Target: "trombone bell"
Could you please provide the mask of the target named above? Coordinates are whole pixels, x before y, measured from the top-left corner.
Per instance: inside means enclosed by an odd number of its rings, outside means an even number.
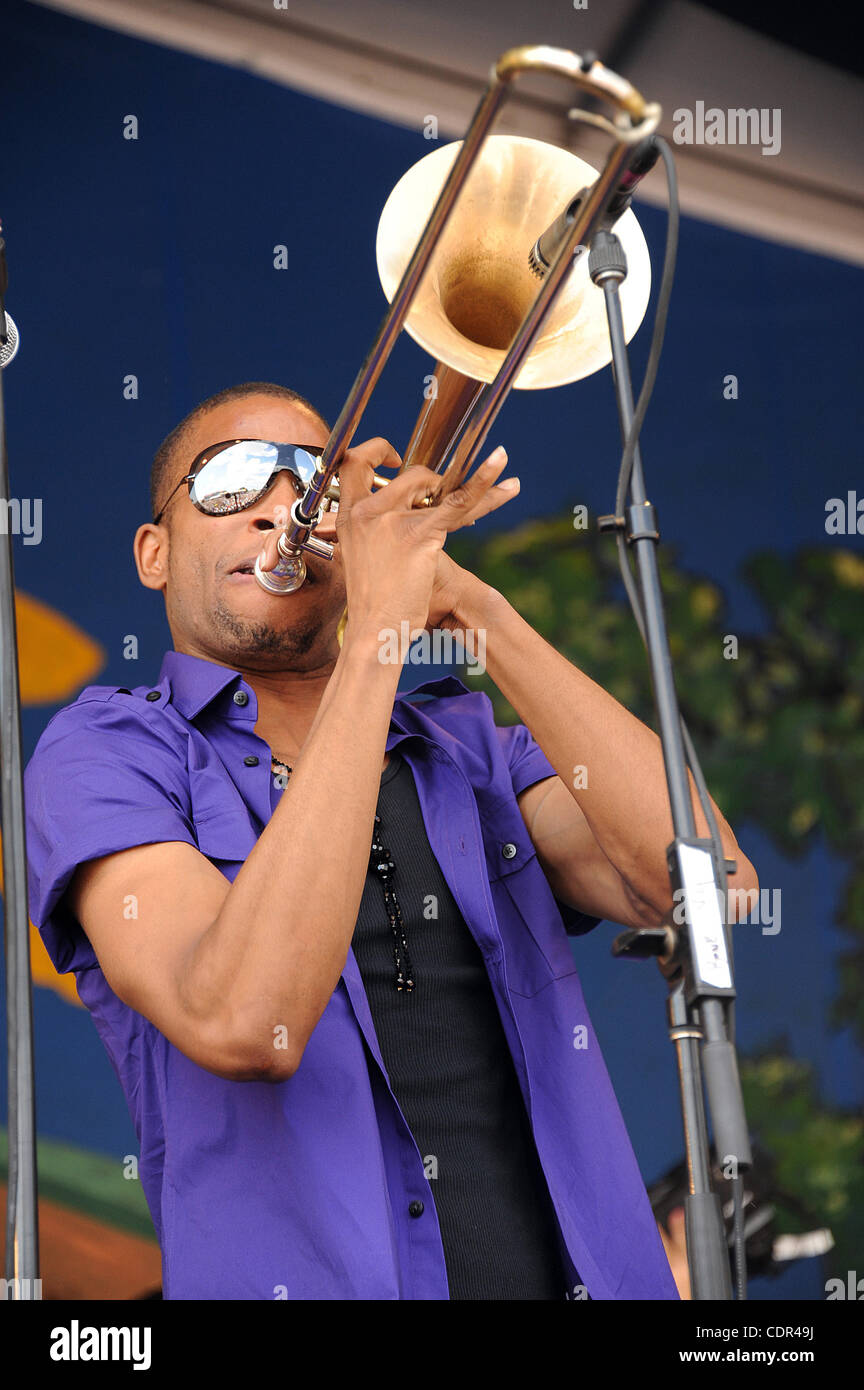
[[[530,248],[581,189],[595,181],[599,171],[569,151],[527,137],[488,136],[435,250],[403,327],[437,361],[476,381],[491,383],[540,284],[528,265]],[[603,291],[589,280],[587,254],[577,259],[547,315],[541,331],[513,384],[520,389],[549,388],[579,380],[609,364],[611,356]],[[379,221],[376,248],[379,275],[388,302],[392,299],[462,142],[441,146],[414,164],[392,189]],[[614,225],[627,258],[628,275],[619,289],[626,341],[631,340],[644,316],[650,293],[650,262],[646,242],[632,210],[627,210]]]

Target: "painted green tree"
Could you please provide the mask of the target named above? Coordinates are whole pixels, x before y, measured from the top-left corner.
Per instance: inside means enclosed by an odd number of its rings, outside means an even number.
[[[864,557],[846,548],[806,547],[793,554],[754,553],[741,571],[765,611],[766,630],[746,635],[730,630],[723,591],[708,579],[680,571],[673,548],[661,543],[658,558],[679,701],[713,796],[730,823],[755,822],[790,860],[806,855],[818,833],[849,866],[848,880],[833,919],[850,941],[836,963],[839,983],[830,1022],[834,1028],[850,1027],[864,1048],[864,635]],[[567,516],[531,521],[511,531],[492,533],[480,543],[459,536],[447,547],[454,558],[504,594],[539,634],[652,728],[656,726],[648,659],[623,587],[614,540],[592,529],[576,531]],[[786,1232],[830,1224],[837,1243],[828,1263],[839,1271],[857,1267],[864,1249],[864,1122],[859,1116],[826,1106],[818,1097],[812,1068],[790,1058],[781,1041],[770,1052],[741,1060],[748,1119],[764,1147],[773,1154],[784,1188],[795,1197],[795,1209],[780,1213]],[[516,722],[516,714],[487,677],[470,676],[470,685],[488,691],[500,723]]]

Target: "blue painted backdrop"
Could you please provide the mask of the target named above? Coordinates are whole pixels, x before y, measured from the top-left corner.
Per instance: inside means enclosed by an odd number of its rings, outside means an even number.
[[[149,457],[165,433],[200,399],[235,381],[270,378],[296,387],[332,419],[337,414],[384,307],[373,259],[379,208],[402,172],[430,149],[423,136],[302,96],[237,71],[152,46],[13,0],[4,7],[2,179],[0,197],[10,271],[8,306],[23,332],[21,353],[5,376],[12,495],[45,499],[42,545],[15,544],[16,585],[56,606],[104,645],[109,661],[97,680],[125,685],[153,680],[170,639],[160,598],[138,586],[130,538],[146,515]],[[661,375],[643,435],[649,491],[681,566],[710,576],[725,588],[731,631],[757,630],[765,618],[737,577],[738,562],[754,549],[825,542],[825,500],[850,488],[858,326],[864,316],[864,276],[855,268],[684,218],[677,280]],[[820,847],[794,867],[781,860],[752,826],[735,828],[764,885],[783,887],[783,928],[778,938],[745,937],[737,949],[741,1048],[787,1034],[795,1055],[815,1061],[825,1099],[853,1105],[864,1091],[859,1052],[825,1026],[840,935],[830,925],[843,871]],[[664,988],[655,971],[610,961],[609,945],[616,928],[607,923],[575,945],[590,1006],[647,1181],[682,1153],[676,1074],[664,1026]],[[619,440],[609,371],[572,388],[512,396],[490,442],[505,442],[524,488],[507,510],[508,524],[585,502],[592,513],[612,511]],[[35,993],[39,1131],[118,1156],[136,1142],[121,1094],[87,1015],[41,988]],[[428,360],[405,339],[374,398],[363,429],[405,444]],[[818,1298],[821,1283],[813,1260],[762,1293]],[[640,215],[658,276],[666,220],[642,205]],[[54,709],[24,711],[25,758]],[[632,348],[636,380],[641,376],[649,337],[644,325]],[[140,639],[136,670],[123,657],[123,638],[133,632]],[[721,380],[730,371],[739,377],[740,399],[724,401]],[[542,441],[547,482],[539,489],[532,451]],[[288,270],[273,269],[273,247],[288,245]],[[124,400],[123,378],[136,374],[140,398]],[[139,139],[123,139],[125,116],[138,117]]]

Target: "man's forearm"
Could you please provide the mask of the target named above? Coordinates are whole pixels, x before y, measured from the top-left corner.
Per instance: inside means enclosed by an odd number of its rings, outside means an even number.
[[[660,739],[611,695],[547,643],[501,594],[479,583],[469,588],[457,618],[459,627],[486,631],[485,665],[489,675],[519,715],[579,805],[597,841],[619,874],[647,902],[664,913],[673,904],[664,850],[674,836]],[[712,799],[712,805],[727,856],[733,857],[738,845],[730,828]],[[691,774],[690,783],[698,836],[709,834]]]
[[[331,677],[299,759],[272,816],[238,874],[213,925],[202,936],[188,965],[185,988],[190,1007],[204,1018],[222,1018],[230,1035],[244,1044],[251,1060],[290,1073],[338,982],[346,960],[362,896],[385,746],[400,668],[377,660],[378,644],[373,636],[351,643],[347,641]]]

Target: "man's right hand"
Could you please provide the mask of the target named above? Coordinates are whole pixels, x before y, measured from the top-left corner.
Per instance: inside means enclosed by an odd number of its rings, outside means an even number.
[[[382,468],[400,468],[402,462],[394,447],[382,438],[375,438],[347,451],[339,467],[340,501],[336,517],[337,549],[333,559],[344,567],[349,621],[344,640],[371,636],[376,642],[382,629],[399,631],[401,622],[407,621],[411,630],[423,629],[428,619],[439,554],[449,534],[495,510],[517,494],[496,482],[508,460],[504,449],[498,449],[460,486],[430,508],[417,505],[427,496],[437,494],[442,476],[423,466],[409,466],[384,487],[373,490],[373,475]],[[272,531],[262,551],[261,568],[270,570],[276,562],[278,531]]]

